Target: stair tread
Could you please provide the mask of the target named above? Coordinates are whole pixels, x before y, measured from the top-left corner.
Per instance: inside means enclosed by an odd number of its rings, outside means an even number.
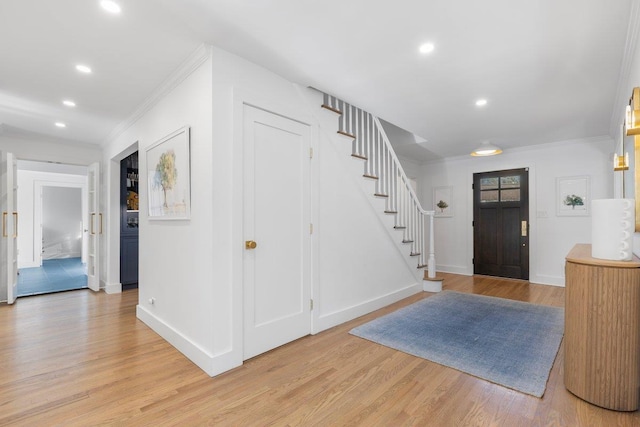
[[[377,176],[365,174],[364,173],[363,177],[377,180],[380,179]]]
[[[414,252],[410,253],[410,256],[418,256],[422,254],[420,253],[412,253]]]
[[[390,197],[387,194],[375,193],[374,192],[374,196],[381,197]]]
[[[397,211],[391,211],[385,210],[384,213],[389,214],[396,214],[399,212]]]
[[[340,115],[344,114],[343,113],[342,111],[336,108],[326,105],[327,104],[322,104],[321,107],[328,110]]]
[[[394,229],[405,229],[408,227],[404,226],[394,226]]]
[[[368,158],[364,156],[357,154],[351,154],[351,156],[362,160],[368,160]]]
[[[348,133],[344,131],[340,130],[336,132],[337,133],[348,137],[354,139],[356,139],[356,136]]]
[[[414,243],[414,241],[412,240],[403,240],[402,243]]]

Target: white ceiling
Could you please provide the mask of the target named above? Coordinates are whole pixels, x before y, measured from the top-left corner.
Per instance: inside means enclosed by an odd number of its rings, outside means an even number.
[[[116,17],[103,12],[97,0],[1,0],[0,9],[0,129],[38,134],[93,144],[103,143],[118,124],[126,120],[201,43],[210,43],[253,61],[299,84],[327,91],[415,134],[402,139],[398,154],[422,160],[465,155],[485,140],[505,148],[606,135],[610,133],[612,113],[621,76],[632,0],[539,0],[533,1],[493,0],[320,0],[120,0],[123,11]],[[435,43],[435,51],[427,56],[418,53],[419,44],[428,41]],[[79,75],[73,68],[80,61],[93,67],[92,75]],[[62,99],[71,98],[78,104],[73,110],[61,105]],[[489,104],[482,109],[473,105],[477,98],[486,98]],[[55,121],[64,121],[68,128],[55,128]]]

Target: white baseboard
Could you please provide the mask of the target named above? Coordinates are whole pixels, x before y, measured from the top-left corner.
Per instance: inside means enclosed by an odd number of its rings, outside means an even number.
[[[420,282],[386,295],[331,313],[324,315],[320,315],[315,321],[312,333],[315,334],[330,328],[336,326],[394,303],[422,291],[424,286]]]
[[[441,280],[423,280],[423,291],[437,293],[442,291],[442,285],[443,281]]]
[[[222,373],[239,366],[242,365],[242,356],[231,350],[217,354],[212,354],[208,352],[195,343],[184,336],[178,331],[154,315],[144,307],[136,305],[136,316],[143,322],[210,376],[214,376]]]
[[[529,280],[531,283],[564,287],[565,285],[565,277],[554,276],[540,275],[534,275],[536,276],[531,276]]]
[[[436,264],[436,272],[442,272],[462,275],[471,276],[473,275],[473,266],[469,272],[469,268],[465,266],[460,266],[446,265]]]
[[[35,268],[40,267],[42,266],[38,263],[34,261],[29,261],[25,262],[20,262],[19,265],[18,270],[26,268]]]
[[[121,283],[113,283],[107,284],[105,283],[103,287],[105,292],[108,294],[112,294],[121,293],[122,291],[122,287]]]

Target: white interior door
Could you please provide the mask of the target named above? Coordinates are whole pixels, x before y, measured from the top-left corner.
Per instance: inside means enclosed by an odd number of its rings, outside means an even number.
[[[89,217],[88,253],[87,262],[87,273],[88,279],[87,284],[89,288],[94,291],[99,291],[100,287],[100,257],[100,242],[103,231],[103,217],[100,211],[99,201],[100,177],[100,167],[99,163],[94,163],[89,166],[87,179],[88,195]]]
[[[1,270],[2,280],[1,286],[6,289],[6,301],[10,304],[14,304],[17,294],[17,277],[18,271],[17,264],[18,252],[17,248],[18,226],[17,197],[17,163],[15,158],[12,153],[5,153],[3,157],[2,166],[1,192],[0,201],[2,216],[2,248],[0,256],[3,269]]]
[[[244,164],[244,216],[243,220],[245,241],[244,266],[244,360],[296,339],[309,334],[311,329],[310,230],[310,190],[309,182],[311,134],[310,126],[249,106],[244,106],[243,160]]]

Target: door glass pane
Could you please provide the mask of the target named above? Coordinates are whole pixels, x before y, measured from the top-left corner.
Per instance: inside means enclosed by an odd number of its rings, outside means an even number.
[[[499,191],[497,190],[490,190],[488,191],[481,191],[481,203],[496,202],[500,201],[499,200]]]
[[[499,184],[498,177],[492,177],[488,178],[481,178],[480,181],[480,189],[483,190],[497,189]]]
[[[520,176],[516,175],[517,176],[509,176],[501,177],[500,180],[500,187],[503,188],[519,188],[520,186]]]
[[[514,201],[520,201],[520,189],[509,189],[507,190],[501,190],[501,201],[505,202]]]

